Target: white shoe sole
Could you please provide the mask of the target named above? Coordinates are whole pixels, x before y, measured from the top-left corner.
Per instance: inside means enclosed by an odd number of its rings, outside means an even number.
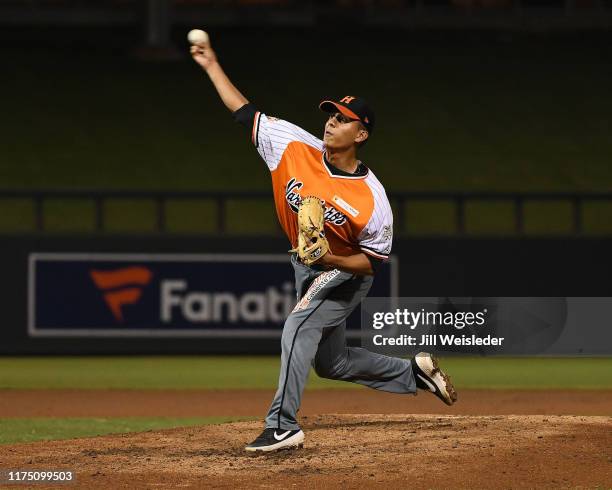
[[[274,444],[268,446],[256,447],[247,446],[244,450],[251,452],[258,452],[256,451],[266,452],[278,450],[282,449],[295,448],[302,447],[305,437],[304,433],[301,429],[300,431],[292,436],[285,439]]]
[[[426,374],[435,385],[440,392],[446,404],[451,406],[457,399],[457,394],[449,376],[440,369],[436,358],[430,354],[426,353],[420,353],[415,356],[415,361],[420,369]]]

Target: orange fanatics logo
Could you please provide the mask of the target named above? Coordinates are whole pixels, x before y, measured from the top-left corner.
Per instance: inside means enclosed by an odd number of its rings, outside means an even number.
[[[123,322],[122,306],[135,303],[142,297],[142,287],[135,287],[131,285],[145,286],[151,281],[152,273],[149,268],[138,266],[134,266],[110,271],[91,270],[90,275],[96,287],[104,292],[104,299],[116,320],[121,323]]]
[[[355,98],[354,96],[346,96],[339,101],[347,104],[350,104]]]

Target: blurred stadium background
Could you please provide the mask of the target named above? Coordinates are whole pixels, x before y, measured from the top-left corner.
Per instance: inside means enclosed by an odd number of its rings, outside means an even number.
[[[224,338],[222,328],[212,337],[157,335],[133,337],[100,333],[114,321],[106,310],[93,335],[33,335],[32,253],[200,254],[229,253],[283,254],[286,248],[273,211],[268,173],[244,133],[219,102],[206,77],[189,58],[185,32],[196,26],[206,29],[226,71],[245,95],[266,113],[288,119],[318,135],[325,117],[315,108],[322,98],[351,92],[366,96],[378,112],[377,133],[362,155],[387,188],[394,208],[400,294],[407,296],[610,296],[612,225],[612,42],[612,3],[608,0],[506,0],[308,1],[33,0],[0,2],[3,110],[0,157],[0,226],[4,341],[0,345],[0,388],[7,390],[118,389],[274,389],[277,357],[92,358],[35,357],[39,354],[277,354],[279,336],[267,338]],[[452,358],[460,389],[602,389],[608,400],[612,381],[606,374],[585,386],[594,371],[610,373],[609,359],[540,359],[537,378],[510,369],[507,359]],[[5,404],[0,424],[6,429],[4,443],[30,439],[35,430],[42,439],[109,432],[109,425],[77,420],[57,428],[57,420],[19,424]],[[92,300],[104,305],[88,278],[69,286],[67,276],[51,273],[36,294],[59,296],[60,321],[80,308],[69,290],[92,288]],[[112,430],[129,430],[222,420],[195,418],[132,422],[117,419]],[[203,286],[222,291],[245,278],[203,269]],[[311,388],[340,388],[338,383],[315,380]],[[246,273],[265,276],[265,269],[255,267]],[[62,416],[26,411],[24,416]],[[568,361],[577,379],[567,379]],[[142,329],[143,316],[131,326]],[[520,360],[527,371],[533,361]]]
[[[612,208],[610,192],[610,79],[609,4],[595,1],[422,2],[303,2],[37,1],[0,3],[6,92],[2,177],[0,230],[7,232],[156,232],[160,226],[170,233],[273,233],[277,231],[270,199],[247,200],[255,220],[240,220],[241,191],[268,191],[269,183],[245,137],[224,110],[202,73],[187,57],[186,30],[197,24],[206,26],[229,74],[262,110],[291,120],[318,134],[324,118],[315,108],[320,98],[349,90],[367,95],[379,113],[380,131],[364,155],[393,196],[398,232],[417,235],[607,234],[612,233]],[[69,193],[85,190],[161,191],[157,198],[138,199],[129,193],[102,202]],[[184,191],[221,191],[225,198],[167,195],[163,192]],[[69,190],[45,200],[33,190]]]

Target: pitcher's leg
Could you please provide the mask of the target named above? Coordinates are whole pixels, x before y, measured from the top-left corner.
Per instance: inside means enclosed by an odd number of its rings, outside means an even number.
[[[285,324],[281,341],[282,345],[281,366],[277,391],[265,420],[265,426],[286,430],[296,430],[300,427],[296,419],[296,414],[301,402],[303,392],[309,373],[311,364],[316,352],[321,336],[322,329],[294,315],[290,315]]]
[[[326,329],[323,333],[313,364],[315,370],[319,376],[327,378],[355,382],[378,390],[396,393],[415,393],[417,388],[412,368],[411,361],[377,354],[362,348],[347,346],[345,336],[345,324]]]
[[[282,351],[278,388],[265,420],[267,428],[275,428],[287,430],[295,430],[299,427],[297,423],[296,416],[312,362],[316,353],[323,329],[329,325],[328,302],[326,298],[330,292],[354,276],[334,269],[323,273],[316,277],[285,322],[281,341]]]

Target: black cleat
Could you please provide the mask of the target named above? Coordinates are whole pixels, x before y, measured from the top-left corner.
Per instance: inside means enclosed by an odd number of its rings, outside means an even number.
[[[412,365],[417,387],[426,390],[430,391],[448,405],[452,405],[457,399],[457,393],[453,386],[449,376],[440,369],[436,358],[429,353],[421,352],[415,356]]]
[[[271,428],[266,428],[254,441],[245,447],[245,450],[252,452],[258,451],[267,452],[282,449],[286,449],[302,447],[304,439],[304,433],[301,429],[293,430],[286,430]]]

